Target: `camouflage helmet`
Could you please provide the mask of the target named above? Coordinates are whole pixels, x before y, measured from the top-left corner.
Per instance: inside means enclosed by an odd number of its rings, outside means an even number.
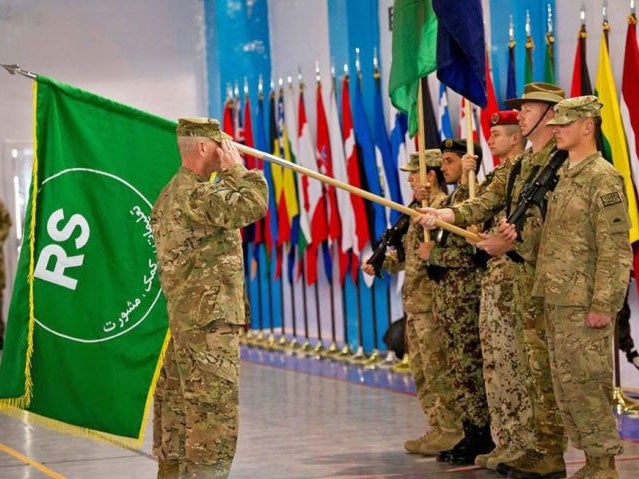
[[[562,101],[555,105],[555,117],[546,123],[549,125],[566,125],[571,123],[580,118],[592,118],[602,116],[600,111],[603,106],[597,97],[593,95],[586,95],[577,97],[569,98]]]
[[[426,149],[425,154],[426,166],[432,168],[441,167],[442,163],[441,156],[441,150],[434,148],[436,149]],[[419,153],[414,153],[410,155],[408,163],[401,166],[400,170],[408,172],[419,172],[420,170]]]
[[[177,136],[198,137],[206,137],[218,142],[227,139],[232,139],[229,135],[223,132],[217,119],[195,117],[193,118],[179,118],[176,130]]]

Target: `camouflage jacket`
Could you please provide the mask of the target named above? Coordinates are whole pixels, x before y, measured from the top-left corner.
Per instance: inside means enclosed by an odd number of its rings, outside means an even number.
[[[543,297],[545,302],[556,305],[578,306],[613,317],[620,310],[623,303],[629,278],[632,256],[628,235],[630,225],[627,200],[624,191],[623,180],[614,168],[597,153],[590,156],[571,168],[566,164],[560,170],[559,181],[549,200],[547,217],[543,227],[533,295]]]
[[[452,208],[455,214],[455,224],[462,226],[481,223],[487,221],[505,208],[510,212],[516,208],[520,194],[526,182],[534,171],[539,172],[549,161],[551,151],[557,146],[554,138],[535,154],[529,148],[513,161],[501,168],[496,169],[491,183],[479,192],[478,196]],[[543,219],[540,209],[534,205],[526,211],[521,238],[522,242],[517,242],[516,251],[526,262],[534,266],[537,256]],[[521,169],[514,181],[511,196],[510,206],[506,204],[508,184],[513,168],[521,162]]]
[[[383,268],[393,274],[405,269],[405,278],[402,291],[403,297],[403,308],[405,312],[414,314],[426,312],[432,310],[432,286],[427,274],[426,262],[420,258],[418,251],[419,245],[424,241],[423,228],[414,221],[410,221],[408,229],[402,240],[405,252],[405,262],[398,261],[396,251],[391,251],[386,254]],[[446,194],[441,192],[434,197],[429,206],[438,207],[446,198]]]
[[[192,171],[182,167],[160,194],[153,208],[151,221],[156,244],[161,286],[168,303],[170,328],[180,331],[201,327],[215,320],[221,320],[233,324],[243,324],[245,320],[243,289],[244,278],[243,257],[239,228],[246,226],[264,216],[267,208],[268,189],[263,174],[257,171],[249,171],[239,164],[219,174],[215,182],[204,181]]]

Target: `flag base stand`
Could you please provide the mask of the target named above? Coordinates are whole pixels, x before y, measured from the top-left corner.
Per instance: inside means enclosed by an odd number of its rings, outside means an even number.
[[[286,348],[286,352],[288,355],[292,355],[297,353],[300,347],[300,345],[297,339],[295,337],[287,344]]]
[[[254,335],[252,330],[248,330],[240,336],[240,343],[243,344],[251,346],[255,343],[255,335]]]
[[[300,348],[298,354],[305,356],[312,356],[313,352],[313,347],[308,339],[305,339]]]
[[[252,346],[260,348],[264,348],[265,346],[265,341],[266,341],[264,333],[262,330],[259,330],[258,334],[256,335],[254,340]]]
[[[329,346],[329,348],[325,350],[321,353],[322,357],[329,359],[335,359],[337,355],[338,355],[340,351],[336,343],[336,342],[333,341]]]
[[[276,349],[276,341],[275,337],[273,333],[270,333],[266,341],[265,348],[265,349],[269,350],[273,350]]]
[[[639,401],[638,401],[627,396],[620,387],[615,387],[613,393],[613,408],[617,414],[625,414],[635,416],[639,416]]]
[[[349,358],[348,358],[347,362],[350,364],[357,365],[362,365],[366,363],[368,359],[364,352],[363,347],[359,346],[355,354]]]
[[[367,369],[377,369],[384,359],[383,359],[379,350],[378,349],[374,349],[372,353],[365,363],[364,362],[364,367]]]
[[[398,363],[399,361],[394,351],[389,351],[383,360],[380,365],[380,367],[387,368],[389,368],[394,365]]]
[[[339,360],[346,361],[352,356],[352,351],[347,343],[345,345],[340,351],[337,356],[338,361]]]
[[[323,345],[321,341],[319,341],[313,349],[313,353],[315,357],[319,359],[323,359],[324,358],[324,354],[326,350]]]
[[[402,361],[390,367],[391,372],[399,373],[404,374],[410,374],[411,370],[410,369],[410,364],[409,355],[405,353],[403,357]]]

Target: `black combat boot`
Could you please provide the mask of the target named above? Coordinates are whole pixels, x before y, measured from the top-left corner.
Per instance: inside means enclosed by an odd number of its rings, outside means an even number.
[[[472,465],[477,455],[486,454],[493,450],[495,446],[490,433],[490,428],[488,424],[482,427],[476,426],[469,422],[464,421],[463,425],[465,436],[461,441],[450,450],[441,452],[437,459],[441,462],[449,462],[456,465]]]

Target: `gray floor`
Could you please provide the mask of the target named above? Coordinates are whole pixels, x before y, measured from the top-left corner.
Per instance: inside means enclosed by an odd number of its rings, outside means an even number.
[[[238,448],[231,475],[231,479],[338,478],[483,478],[500,477],[493,473],[479,470],[452,471],[449,466],[439,464],[430,459],[404,454],[401,446],[406,438],[421,435],[424,421],[414,396],[243,362],[241,381],[241,427]],[[0,479],[59,478],[80,479],[155,478],[155,463],[150,454],[150,425],[142,451],[132,451],[80,438],[60,434],[21,422],[17,419],[0,415]],[[626,442],[626,452],[618,461],[622,479],[636,478],[639,465],[639,444]],[[2,449],[3,445],[23,454],[58,474],[44,473],[16,459]],[[571,449],[567,455],[570,473],[582,465],[583,455]]]

